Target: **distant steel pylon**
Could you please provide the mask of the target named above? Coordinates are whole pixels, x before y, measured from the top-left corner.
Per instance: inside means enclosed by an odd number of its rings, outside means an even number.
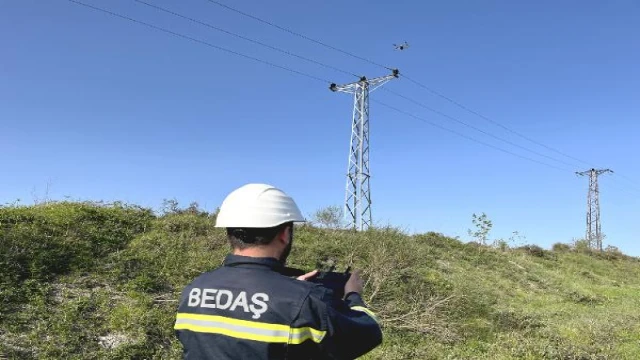
[[[354,94],[354,105],[352,121],[352,132],[351,136],[345,196],[345,211],[344,216],[349,220],[348,227],[358,230],[365,230],[372,224],[371,208],[369,153],[369,93],[391,80],[398,77],[399,71],[394,69],[391,75],[370,79],[363,77],[358,81],[353,83],[342,85],[331,84],[330,89],[335,92],[341,92]]]
[[[594,245],[598,250],[602,251],[602,240],[600,214],[598,176],[604,173],[610,172],[613,173],[613,171],[609,169],[593,169],[581,172],[576,172],[576,174],[582,176],[589,175],[589,187],[587,201],[587,216],[586,220],[587,224],[586,235],[586,239],[590,248],[594,248]]]

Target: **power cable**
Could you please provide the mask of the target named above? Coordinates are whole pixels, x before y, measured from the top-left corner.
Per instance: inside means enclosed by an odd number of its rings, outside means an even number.
[[[566,157],[585,164],[590,165],[589,163],[580,159],[567,154],[547,145],[546,145],[528,137],[500,123],[473,110],[454,100],[411,78],[403,75],[404,78],[435,95],[446,100],[468,112],[477,116],[495,125],[500,127],[505,130],[526,140],[550,150]]]
[[[75,0],[67,0],[70,2],[86,7],[145,26],[182,38],[210,47],[252,60],[277,68],[325,83],[330,83],[330,81],[299,71],[231,50],[182,34],[151,24],[95,6],[91,5]],[[427,120],[423,118],[374,99],[370,100],[390,109],[421,121],[433,126],[469,140],[497,150],[517,157],[565,172],[568,170],[540,161],[515,153],[471,137]],[[487,133],[450,116],[429,107],[405,96],[390,90],[389,91],[395,95],[399,96],[422,106],[441,115],[471,127],[488,135],[493,136]],[[139,0],[133,0],[148,5],[150,5]]]
[[[278,25],[253,15],[247,13],[240,10],[227,5],[215,0],[206,0],[212,3],[229,10],[258,21],[293,35],[304,39],[320,45],[333,50],[380,67],[384,68],[388,70],[393,70],[392,68],[382,65],[371,60],[354,54],[346,51],[327,44],[318,40],[314,39],[292,30]]]
[[[311,75],[286,67],[279,65],[248,55],[241,53],[201,40],[182,34],[148,23],[123,15],[98,7],[75,0],[67,0],[67,1],[99,11],[110,15],[131,21],[135,23],[149,27],[154,29],[160,31],[182,38],[207,46],[255,61],[277,68],[284,70],[325,83],[331,83],[331,81]]]
[[[430,121],[422,117],[416,115],[379,101],[374,99],[370,99],[370,101],[377,103],[383,106],[400,113],[418,120],[443,130],[447,131],[456,135],[502,152],[524,159],[530,161],[543,165],[565,172],[569,172],[569,170],[563,168],[521,155],[504,149],[471,137],[451,129],[447,128],[436,123]]]
[[[443,94],[424,84],[404,74],[400,74],[400,76],[433,94],[486,121],[495,125],[525,140],[570,159],[589,166],[593,168],[593,165],[586,161],[568,154],[548,145],[542,143],[482,114]],[[276,24],[272,22],[222,3],[216,0],[206,0],[221,7],[270,26],[298,37],[352,57],[388,70],[394,70],[389,67],[376,62],[370,59],[362,57],[347,51],[338,48],[285,27]],[[576,164],[563,161],[544,155],[540,155],[571,166]],[[633,182],[634,181],[619,174],[617,175],[621,177]],[[541,153],[528,149],[530,151],[539,155]],[[526,148],[522,146],[514,145],[520,148]],[[494,137],[493,135],[488,135]]]
[[[543,144],[520,133],[467,107],[460,103],[405,75],[400,75],[411,82],[448,101],[465,110],[526,140],[550,150],[566,157],[585,164],[590,163],[567,154],[547,145]],[[222,3],[216,0],[206,0],[224,8],[273,27],[299,37],[331,49],[340,52],[369,63],[389,70],[394,70],[388,67],[346,51],[335,47],[292,30],[278,25],[269,21]]]
[[[394,95],[404,99],[413,103],[430,111],[448,119],[468,127],[474,130],[498,140],[513,146],[519,148],[537,155],[569,166],[573,166],[573,164],[558,159],[541,153],[500,137],[492,134],[468,123],[430,107],[416,100],[386,88],[381,89]]]
[[[593,165],[585,161],[565,153],[550,146],[546,145],[516,131],[492,119],[477,112],[454,100],[413,79],[406,76],[407,75],[400,74],[400,76],[421,87],[433,94],[448,101],[464,110],[481,118],[505,130],[530,142],[540,146],[571,159],[591,167],[595,167]],[[553,159],[564,164],[571,166],[575,165],[575,163],[568,163],[539,153],[521,146],[512,144],[513,145],[527,150],[550,159]],[[635,182],[631,179],[623,175],[616,172],[619,178],[625,179],[634,184],[626,184],[631,187],[632,187],[634,191],[640,192],[640,188],[636,187]],[[416,102],[409,98],[409,101]],[[488,134],[490,136],[495,137],[495,136]]]
[[[348,75],[360,78],[360,76],[348,71],[314,60],[271,45],[240,35],[218,27],[209,23],[206,23],[196,19],[180,14],[168,9],[140,0],[132,0],[134,1],[155,9],[190,21],[229,35],[236,37],[255,44],[298,58]]]
[[[624,179],[625,180],[630,184],[634,184],[633,185],[632,187],[636,188],[635,189],[640,191],[640,188],[636,187],[636,182],[632,179],[626,176],[620,174],[616,171],[614,174],[614,176],[616,175],[620,178]]]
[[[636,196],[640,195],[640,189],[633,187],[624,187],[619,183],[614,182],[610,182],[605,186],[609,186],[615,189],[620,190],[628,194]],[[614,174],[610,177],[611,181],[616,179],[615,175],[616,175],[615,171]],[[602,188],[602,182],[601,184],[601,190]],[[602,190],[599,191],[602,192]]]

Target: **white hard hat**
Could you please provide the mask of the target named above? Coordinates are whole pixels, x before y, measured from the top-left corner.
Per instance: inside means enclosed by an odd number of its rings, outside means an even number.
[[[216,227],[235,228],[262,228],[273,227],[288,222],[304,222],[305,220],[300,210],[292,198],[279,189],[273,186],[265,184],[247,184],[230,193],[223,201],[216,219]]]

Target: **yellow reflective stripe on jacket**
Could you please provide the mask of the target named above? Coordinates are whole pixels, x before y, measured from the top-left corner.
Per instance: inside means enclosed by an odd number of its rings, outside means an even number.
[[[221,334],[237,338],[274,343],[278,343],[299,344],[307,340],[311,340],[318,343],[324,338],[326,331],[317,330],[310,327],[292,328],[288,325],[265,323],[236,319],[220,316],[182,313],[178,313],[176,319],[174,330],[188,330],[197,332]]]
[[[364,312],[374,319],[377,323],[379,323],[379,319],[378,318],[372,311],[365,307],[359,306],[354,306],[350,308],[353,310]]]
[[[323,339],[327,331],[318,330],[310,327],[303,327],[301,328],[290,328],[291,332],[291,343],[295,344],[299,344],[309,339],[310,339],[319,344]]]

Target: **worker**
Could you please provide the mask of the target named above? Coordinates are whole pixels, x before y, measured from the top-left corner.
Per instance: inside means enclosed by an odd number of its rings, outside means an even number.
[[[200,275],[184,288],[180,300],[174,328],[183,348],[184,359],[354,359],[367,353],[382,343],[382,332],[376,316],[367,306],[361,296],[363,285],[359,270],[353,271],[344,288],[344,298],[338,299],[329,289],[309,280],[317,274],[317,269],[297,277],[286,276],[283,272],[292,247],[295,223],[306,222],[294,200],[278,188],[264,184],[247,184],[233,191],[224,199],[216,219],[216,227],[226,228],[226,233],[232,249],[219,267]]]

